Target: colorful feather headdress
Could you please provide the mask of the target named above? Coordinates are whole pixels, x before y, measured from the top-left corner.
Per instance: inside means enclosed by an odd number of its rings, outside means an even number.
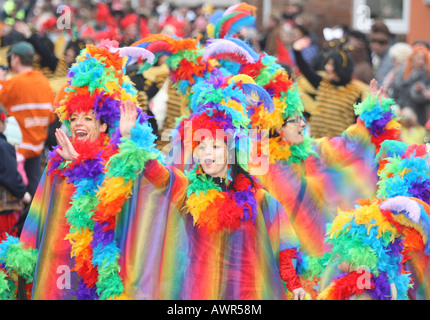
[[[213,74],[210,78],[197,82],[192,88],[190,96],[190,104],[191,116],[187,119],[182,119],[177,128],[183,141],[188,137],[193,137],[192,147],[193,151],[199,142],[196,138],[196,133],[201,137],[205,136],[204,132],[210,133],[214,139],[221,134],[224,139],[231,137],[234,143],[229,146],[231,148],[249,148],[249,121],[247,109],[255,105],[262,105],[270,111],[273,110],[273,103],[268,93],[254,82],[253,79],[246,75],[225,76],[220,72]],[[247,170],[247,159],[239,162]],[[188,128],[191,128],[191,136],[187,132]]]
[[[242,28],[247,26],[254,25],[256,18],[256,7],[243,2],[231,6],[224,11],[220,10],[215,12],[211,17],[208,24],[207,29],[208,36],[211,38],[223,38],[229,35],[232,36],[239,32]]]
[[[144,38],[133,44],[132,47],[144,48],[153,53],[157,58],[161,55],[165,55],[169,56],[166,63],[170,71],[170,77],[174,85],[181,94],[186,94],[196,82],[203,78],[208,78],[211,73],[215,68],[214,63],[202,60],[203,54],[203,48],[199,42],[199,39],[182,39],[162,34],[155,34]],[[143,72],[150,65],[146,63],[139,72]]]
[[[410,280],[409,268],[405,268],[404,263],[414,256],[409,253],[420,251],[429,257],[430,253],[430,246],[428,239],[430,232],[430,223],[429,219],[430,209],[429,203],[430,197],[430,169],[425,145],[410,145],[397,141],[387,140],[382,143],[376,159],[380,164],[377,198],[370,200],[358,200],[356,210],[340,211],[338,215],[328,227],[327,242],[333,246],[330,257],[340,256],[340,262],[345,261],[354,269],[366,267],[372,276],[369,294],[375,298],[380,299],[392,298],[393,292],[393,285],[388,284],[394,284],[398,299],[408,299],[407,293],[413,282],[421,280],[416,278]],[[350,295],[359,294],[364,291],[354,286],[354,279],[362,275],[354,271],[333,280],[330,286],[320,294],[319,299],[328,299],[349,298],[341,294],[341,287],[352,289],[344,291]],[[412,263],[417,270],[426,270],[427,259],[414,259]]]
[[[428,215],[430,211],[430,207],[421,200],[411,197],[398,196],[390,199],[361,200],[356,210],[341,211],[328,228],[327,237],[327,242],[333,246],[330,256],[340,258],[336,263],[347,262],[351,271],[332,280],[331,285],[319,294],[319,299],[347,299],[354,294],[359,295],[365,291],[377,300],[396,299],[408,299],[408,291],[412,284],[409,271],[405,268],[405,262],[409,260],[412,252],[423,251],[428,255],[429,251],[428,239],[430,227]],[[362,271],[368,272],[368,284],[364,284],[362,280],[365,276]]]
[[[119,124],[120,112],[119,108],[123,101],[129,100],[137,104],[136,94],[137,92],[133,85],[125,74],[124,69],[127,63],[131,63],[135,61],[146,61],[153,64],[154,58],[154,54],[143,48],[118,48],[118,43],[115,41],[104,40],[97,45],[87,45],[81,52],[74,63],[69,70],[68,77],[68,84],[61,93],[63,95],[58,104],[56,112],[60,119],[69,129],[70,125],[69,118],[75,112],[88,112],[92,110],[96,112],[97,118],[102,120],[107,123],[110,129],[108,133],[112,134]]]
[[[274,130],[282,128],[285,119],[297,115],[301,116],[304,110],[304,107],[296,86],[292,79],[284,68],[276,62],[276,58],[265,54],[258,55],[255,51],[242,40],[227,37],[223,39],[214,39],[210,41],[205,50],[204,60],[213,59],[217,59],[227,69],[250,76],[257,84],[265,89],[272,96],[274,107],[274,112],[268,112],[268,110],[259,106],[248,109],[251,122],[253,128]]]
[[[233,74],[245,74],[250,76],[257,84],[265,89],[271,95],[275,107],[273,112],[268,112],[267,109],[257,106],[248,110],[252,127],[258,129],[267,129],[272,132],[281,129],[286,118],[290,118],[296,115],[302,116],[304,107],[296,86],[291,78],[283,67],[277,63],[275,57],[265,54],[257,54],[252,47],[243,41],[234,37],[242,27],[252,26],[255,21],[256,8],[245,3],[240,3],[230,7],[225,11],[219,11],[214,14],[210,20],[207,29],[207,33],[211,39],[206,46],[205,50],[204,61],[211,59],[217,59],[223,68],[230,71]]]

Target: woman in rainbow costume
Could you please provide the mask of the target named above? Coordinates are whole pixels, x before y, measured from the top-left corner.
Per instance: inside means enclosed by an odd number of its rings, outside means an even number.
[[[376,198],[357,201],[356,208],[340,212],[328,228],[327,241],[333,246],[332,251],[326,254],[328,262],[325,267],[321,266],[323,271],[319,299],[324,300],[370,299],[385,300],[429,300],[429,279],[430,273],[428,265],[430,250],[428,238],[430,234],[429,206],[430,194],[429,184],[430,174],[428,153],[424,145],[408,145],[388,140],[382,144],[380,156],[381,164],[380,179]],[[314,260],[307,272],[317,272],[318,263]]]
[[[31,299],[111,299],[132,298],[136,299],[177,298],[183,275],[181,268],[186,257],[185,229],[175,201],[182,199],[185,193],[185,179],[174,181],[162,188],[153,185],[145,178],[139,179],[147,160],[158,157],[154,145],[155,137],[145,115],[133,106],[136,102],[136,91],[123,72],[126,62],[138,59],[154,60],[153,54],[142,48],[119,48],[116,42],[104,41],[97,46],[89,45],[83,50],[69,71],[69,82],[59,100],[57,111],[60,118],[71,131],[71,141],[59,130],[56,137],[61,145],[52,152],[50,161],[37,190],[20,239],[10,237],[0,244],[0,262],[3,269],[0,275],[0,297],[14,299],[15,292],[14,276],[18,275],[27,281]],[[131,134],[120,113],[124,107],[131,104],[138,116]],[[144,148],[146,152],[139,152],[139,148]]]
[[[272,96],[276,111],[270,113],[261,107],[249,108],[251,127],[269,135],[269,142],[267,160],[270,165],[269,174],[258,176],[264,186],[283,203],[287,212],[293,214],[292,220],[303,225],[298,232],[306,232],[301,241],[302,249],[311,250],[311,254],[323,254],[327,248],[322,243],[325,232],[325,223],[330,222],[336,214],[337,208],[350,208],[355,199],[375,195],[378,167],[373,163],[381,142],[387,139],[396,139],[399,134],[399,126],[394,113],[390,108],[393,101],[382,96],[374,89],[364,102],[354,107],[359,120],[339,137],[331,139],[325,138],[315,140],[305,135],[304,107],[296,86],[285,70],[276,62],[274,57],[263,54],[259,55],[257,60],[251,61],[248,53],[253,50],[239,39],[215,39],[207,47],[205,59],[216,58],[223,64],[227,56],[231,59],[226,63],[235,67],[237,72],[249,75]],[[372,82],[373,89],[377,83]]]
[[[268,136],[269,144],[261,144],[253,154],[266,156],[269,167],[268,173],[256,176],[261,184],[276,198],[281,202],[292,222],[301,245],[301,251],[311,256],[321,257],[326,252],[330,251],[331,245],[325,242],[326,224],[331,223],[336,216],[338,208],[345,210],[353,208],[354,202],[357,198],[366,198],[376,195],[378,167],[374,160],[382,141],[389,139],[397,139],[399,132],[399,126],[394,113],[390,108],[393,101],[382,96],[375,88],[376,82],[372,83],[372,93],[360,104],[355,106],[356,113],[359,117],[356,124],[348,128],[341,136],[332,139],[324,138],[316,140],[304,134],[305,124],[303,116],[304,108],[295,84],[284,69],[276,63],[275,58],[262,53],[254,61],[255,51],[240,40],[231,38],[214,39],[207,45],[204,60],[218,59],[222,65],[228,65],[230,70],[249,75],[272,96],[275,108],[271,114],[261,107],[249,108],[251,127],[260,131],[260,137]],[[306,288],[315,299],[316,293],[313,289],[317,284],[317,278]]]
[[[185,279],[181,294],[181,299],[287,299],[284,283],[295,299],[304,298],[304,292],[294,269],[292,258],[299,247],[294,231],[287,216],[278,202],[257,183],[247,171],[249,145],[248,127],[249,119],[245,109],[253,103],[260,103],[261,99],[270,104],[267,96],[258,97],[255,93],[263,93],[248,76],[226,77],[216,72],[207,79],[199,81],[192,87],[190,100],[191,116],[180,123],[178,129],[184,141],[190,136],[196,162],[192,168],[183,172],[188,182],[183,215],[189,243],[188,262],[185,272]],[[167,168],[154,159],[148,166],[151,177],[150,181],[159,176],[168,176]],[[248,151],[239,152],[239,147]]]

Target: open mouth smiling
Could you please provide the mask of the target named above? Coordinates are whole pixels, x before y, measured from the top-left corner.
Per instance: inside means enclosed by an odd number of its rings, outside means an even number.
[[[75,130],[75,137],[78,139],[84,139],[88,136],[88,132],[84,130]]]

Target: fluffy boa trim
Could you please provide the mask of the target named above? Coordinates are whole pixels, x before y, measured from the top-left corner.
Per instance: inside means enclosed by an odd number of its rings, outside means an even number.
[[[16,299],[16,286],[13,277],[17,275],[23,277],[27,283],[32,283],[38,253],[37,249],[27,249],[23,247],[22,243],[20,243],[18,238],[7,235],[7,237],[4,241],[0,243],[0,300],[12,300]]]
[[[186,203],[187,213],[191,214],[195,225],[200,228],[204,228],[209,233],[216,233],[225,230],[229,232],[239,228],[242,222],[251,220],[254,224],[258,212],[257,207],[257,202],[255,196],[256,189],[252,187],[251,182],[243,174],[239,174],[233,182],[235,191],[231,190],[227,191],[222,191],[220,187],[208,176],[200,172],[200,167],[197,166],[185,174],[189,180],[189,186],[187,190],[188,196]]]
[[[298,145],[292,145],[287,142],[282,140],[282,137],[271,138],[269,142],[269,163],[273,164],[281,161],[286,164],[297,163],[304,161],[311,155],[319,157],[317,153],[312,149],[312,145],[313,139],[309,137],[305,136],[304,138],[304,142]]]

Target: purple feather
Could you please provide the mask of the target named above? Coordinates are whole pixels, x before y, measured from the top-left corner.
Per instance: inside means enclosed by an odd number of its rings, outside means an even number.
[[[120,118],[120,106],[121,102],[110,97],[104,94],[103,90],[100,95],[96,97],[95,106],[95,110],[97,113],[97,118],[99,118],[106,122],[110,128],[115,128],[115,124]]]
[[[373,278],[374,288],[374,290],[371,290],[370,293],[376,300],[391,300],[392,296],[391,295],[391,288],[389,283],[388,280],[387,274],[384,272],[380,272],[379,276]]]
[[[255,194],[251,191],[247,190],[239,192],[235,192],[233,195],[233,198],[238,206],[240,206],[243,210],[243,215],[242,221],[251,220],[255,225],[255,221],[257,213],[257,202],[255,198]],[[251,211],[249,207],[249,205],[251,207]]]
[[[383,117],[374,121],[373,121],[370,127],[371,134],[375,136],[376,137],[380,135],[380,134],[384,132],[384,129],[387,123],[391,121],[393,116],[391,111],[387,111],[381,116]]]
[[[101,225],[99,221],[94,224],[94,230],[93,239],[91,243],[91,245],[93,248],[97,246],[97,244],[102,243],[103,245],[104,246],[114,241],[115,234],[114,230],[110,230],[104,231],[104,229],[110,224],[106,222],[102,224]]]
[[[81,279],[78,285],[77,291],[74,291],[73,294],[77,296],[77,300],[97,300],[98,298],[96,291],[96,287],[94,286],[90,289],[86,286],[85,282]]]
[[[69,182],[73,183],[78,180],[85,178],[95,178],[104,172],[104,167],[99,158],[96,159],[87,159],[82,163],[76,166],[71,169],[64,171],[64,175],[69,178]],[[97,156],[100,157],[100,154]]]
[[[429,187],[430,181],[429,179],[426,179],[426,180],[422,182],[420,181],[412,182],[411,185],[408,190],[411,195],[412,196],[417,198],[427,203],[429,203],[430,199]]]

